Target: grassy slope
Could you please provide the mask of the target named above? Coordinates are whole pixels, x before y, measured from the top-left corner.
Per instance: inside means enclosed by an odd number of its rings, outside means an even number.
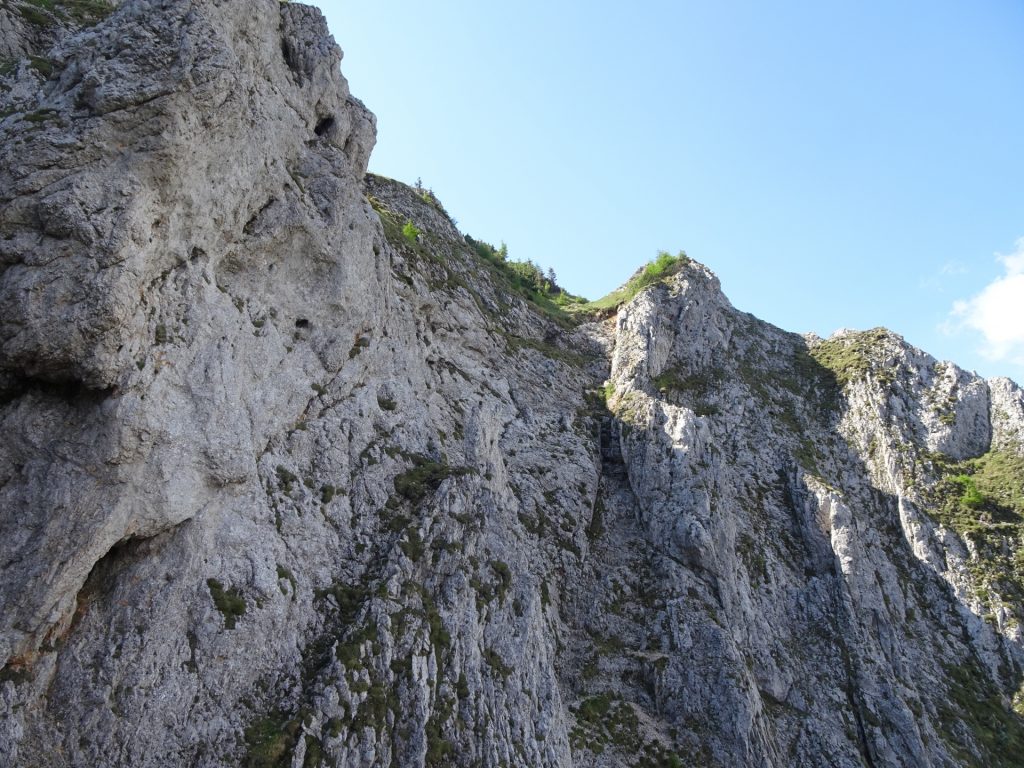
[[[642,290],[647,287],[670,277],[679,272],[691,260],[682,252],[675,256],[665,252],[661,252],[656,259],[648,263],[640,270],[622,287],[598,300],[589,302],[582,306],[581,310],[592,313],[615,309],[631,300]]]

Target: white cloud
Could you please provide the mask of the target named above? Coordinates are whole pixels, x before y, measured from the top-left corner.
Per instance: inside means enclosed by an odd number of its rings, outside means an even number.
[[[983,339],[982,354],[993,360],[1008,360],[1018,364],[1024,364],[1024,238],[1017,240],[1015,253],[1008,255],[997,255],[1005,270],[1005,274],[997,278],[972,298],[955,302],[951,314],[958,327],[971,329],[981,334]]]

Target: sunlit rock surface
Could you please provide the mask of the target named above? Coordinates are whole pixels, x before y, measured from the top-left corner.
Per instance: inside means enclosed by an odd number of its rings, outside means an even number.
[[[789,334],[732,308],[711,271],[687,259],[615,311],[564,318],[525,299],[500,265],[481,257],[429,193],[365,174],[376,125],[339,72],[340,53],[317,10],[274,0],[129,0],[118,5],[3,0],[0,20],[0,763],[16,766],[900,766],[1021,765],[1022,585],[1021,526],[1024,396],[1010,380],[984,381],[878,330],[820,339]]]

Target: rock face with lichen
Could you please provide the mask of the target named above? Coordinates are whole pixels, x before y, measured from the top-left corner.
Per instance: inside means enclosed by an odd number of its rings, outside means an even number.
[[[268,0],[129,0],[121,3],[0,1],[0,724],[0,763],[15,766],[901,766],[1022,765],[1024,641],[1024,393],[1008,379],[986,381],[916,350],[888,331],[844,332],[826,340],[788,334],[732,308],[709,270],[684,258],[611,312],[567,315],[523,289],[506,267],[459,233],[433,194],[365,174],[375,119],[347,90],[337,49],[316,9]]]

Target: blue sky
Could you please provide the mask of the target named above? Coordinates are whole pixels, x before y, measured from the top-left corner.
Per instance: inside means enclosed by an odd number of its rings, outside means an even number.
[[[934,355],[988,375],[1024,379],[1024,235],[1024,4],[1016,0],[864,2],[604,2],[432,3],[325,0],[319,3],[346,55],[342,67],[352,89],[378,116],[378,144],[370,163],[371,171],[431,187],[466,233],[509,247],[510,256],[554,268],[565,288],[593,299],[605,295],[660,250],[684,251],[715,270],[734,305],[789,330],[829,334],[837,328],[889,327]]]

